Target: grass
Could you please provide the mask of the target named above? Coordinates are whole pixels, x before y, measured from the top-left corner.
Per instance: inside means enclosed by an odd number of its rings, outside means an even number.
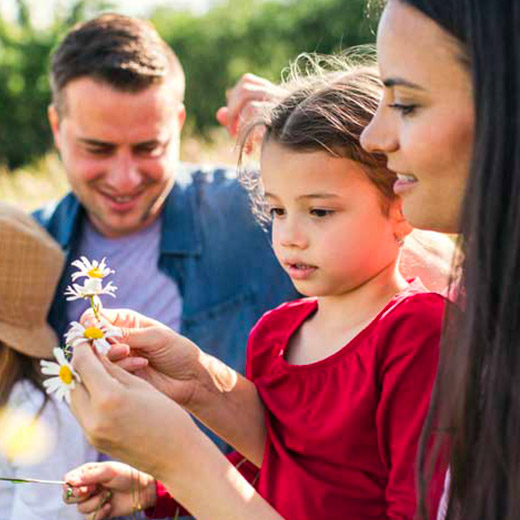
[[[31,211],[51,201],[61,198],[68,190],[68,183],[60,160],[56,152],[51,152],[33,163],[13,171],[0,167],[0,199],[4,202],[11,203],[27,211]],[[188,137],[183,140],[181,147],[181,160],[193,163],[227,164],[233,166],[237,164],[237,154],[233,142],[223,129],[218,129],[211,136],[211,140],[206,141],[192,137]]]

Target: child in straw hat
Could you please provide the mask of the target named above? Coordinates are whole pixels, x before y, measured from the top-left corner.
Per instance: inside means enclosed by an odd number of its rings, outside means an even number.
[[[63,265],[64,259],[60,248],[32,218],[16,208],[0,203],[0,462],[0,478],[29,478],[59,480],[67,470],[97,457],[96,451],[89,445],[78,424],[66,405],[45,394],[39,369],[39,359],[52,357],[52,351],[58,344],[58,340],[46,321],[49,309]],[[61,499],[61,487],[38,484],[16,484],[0,480],[0,520],[32,520],[79,519],[83,517],[71,508],[64,508]]]

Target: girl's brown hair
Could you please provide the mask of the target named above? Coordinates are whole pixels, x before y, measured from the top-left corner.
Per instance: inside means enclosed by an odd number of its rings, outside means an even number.
[[[306,152],[325,151],[333,156],[347,158],[364,165],[366,174],[381,193],[384,211],[388,211],[389,203],[397,198],[392,188],[397,176],[387,168],[385,155],[367,153],[360,145],[361,133],[371,120],[378,106],[382,91],[382,87],[374,60],[367,52],[361,54],[357,48],[354,53],[337,56],[301,55],[289,69],[288,78],[282,86],[288,94],[276,104],[267,105],[264,111],[241,135],[241,157],[253,130],[262,126],[265,130],[262,143],[273,141],[295,151]],[[242,177],[252,196],[255,212],[263,217],[258,179],[242,170]]]
[[[9,397],[16,383],[23,380],[28,380],[39,390],[44,394],[44,404],[47,400],[47,396],[44,389],[38,367],[39,360],[32,358],[17,351],[11,348],[0,341],[0,408],[4,407],[8,403]]]

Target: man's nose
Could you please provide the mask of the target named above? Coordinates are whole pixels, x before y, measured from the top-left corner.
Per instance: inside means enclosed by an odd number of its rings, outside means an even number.
[[[142,176],[137,162],[131,153],[123,152],[119,152],[114,158],[109,168],[106,178],[107,183],[120,194],[130,194],[142,183]]]

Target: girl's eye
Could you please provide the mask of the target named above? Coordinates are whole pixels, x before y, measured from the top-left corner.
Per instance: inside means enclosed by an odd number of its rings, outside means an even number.
[[[403,116],[410,115],[416,110],[417,106],[418,105],[410,104],[406,104],[394,103],[387,106],[390,108],[399,111]]]
[[[281,208],[271,207],[273,208],[269,208],[269,214],[271,218],[271,219],[278,218],[284,215],[285,211]]]
[[[310,212],[313,216],[320,218],[326,217],[331,215],[335,212],[333,210],[319,209],[311,209]]]

